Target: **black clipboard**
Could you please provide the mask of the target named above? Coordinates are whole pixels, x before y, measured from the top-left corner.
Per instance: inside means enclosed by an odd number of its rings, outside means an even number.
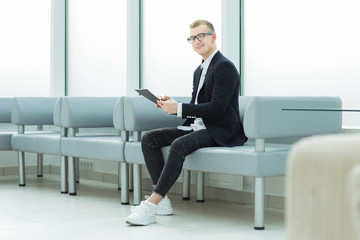
[[[134,90],[138,92],[138,93],[154,103],[157,104],[158,98],[152,93],[147,89],[136,89]]]

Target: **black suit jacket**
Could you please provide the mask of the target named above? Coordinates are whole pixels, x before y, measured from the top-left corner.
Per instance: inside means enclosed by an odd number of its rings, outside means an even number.
[[[187,119],[184,124],[184,126],[188,126],[194,122],[195,118],[202,118],[205,125],[209,133],[216,142],[221,146],[239,146],[244,144],[248,140],[244,133],[243,127],[240,121],[238,101],[240,86],[240,76],[232,62],[226,58],[218,51],[214,56],[209,65],[205,78],[203,86],[199,93],[198,100],[198,104],[194,104],[200,78],[201,70],[200,66],[195,70],[193,80],[193,88],[192,97],[190,103],[182,103],[182,117]]]

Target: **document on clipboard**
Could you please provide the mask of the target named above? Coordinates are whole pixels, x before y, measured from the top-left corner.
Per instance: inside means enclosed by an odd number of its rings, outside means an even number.
[[[152,93],[147,89],[136,89],[134,90],[138,92],[138,93],[154,103],[157,104],[158,98]]]

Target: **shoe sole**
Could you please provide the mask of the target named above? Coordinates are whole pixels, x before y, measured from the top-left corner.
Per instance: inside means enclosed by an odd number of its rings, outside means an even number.
[[[169,211],[165,211],[161,212],[162,211],[156,212],[156,215],[162,216],[166,216],[173,215],[173,210]]]
[[[156,221],[152,222],[148,223],[150,224],[135,223],[134,223],[130,221],[126,221],[127,224],[134,226],[145,226],[156,223]]]

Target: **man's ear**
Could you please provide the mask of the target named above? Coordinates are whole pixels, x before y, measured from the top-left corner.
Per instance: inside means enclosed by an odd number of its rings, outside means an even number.
[[[215,33],[212,35],[212,39],[214,43],[215,42],[217,38],[217,35]]]

